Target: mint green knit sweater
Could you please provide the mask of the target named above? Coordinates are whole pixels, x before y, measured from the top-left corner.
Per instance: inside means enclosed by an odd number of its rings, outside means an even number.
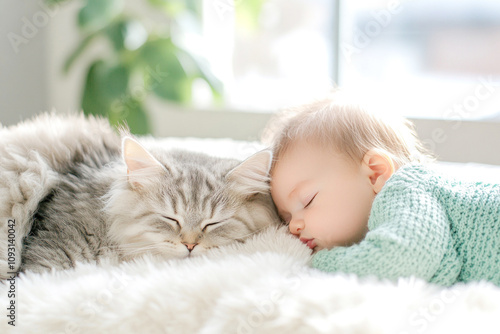
[[[374,276],[393,280],[399,277],[416,276],[433,283],[447,286],[457,282],[466,282],[476,280],[488,280],[500,286],[500,184],[463,183],[444,177],[427,167],[412,164],[402,167],[389,179],[373,202],[368,224],[369,231],[360,243],[347,247],[336,247],[330,250],[323,250],[314,255],[312,265],[324,271],[354,273],[360,276]]]

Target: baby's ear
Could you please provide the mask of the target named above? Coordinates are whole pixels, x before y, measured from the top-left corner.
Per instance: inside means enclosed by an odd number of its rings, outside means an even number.
[[[272,160],[272,154],[270,150],[263,150],[252,155],[230,171],[225,177],[236,184],[236,191],[250,196],[259,193],[265,193],[269,192],[269,172]]]
[[[393,174],[395,171],[394,163],[392,159],[385,151],[373,149],[366,153],[363,159],[362,163],[364,170],[375,193],[378,194],[387,181]]]
[[[145,183],[150,176],[158,174],[165,170],[162,164],[155,159],[145,148],[132,138],[127,136],[122,139],[122,156],[127,168],[127,174],[129,183],[135,188],[140,187]]]

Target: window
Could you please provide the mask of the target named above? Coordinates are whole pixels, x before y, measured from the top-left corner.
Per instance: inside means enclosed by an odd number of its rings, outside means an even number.
[[[228,87],[226,104],[228,108],[249,111],[271,111],[306,101],[321,94],[328,85],[336,84],[346,90],[359,93],[371,105],[378,106],[380,112],[410,117],[416,125],[420,137],[429,148],[437,153],[439,159],[449,161],[471,161],[500,164],[498,152],[500,112],[500,63],[497,59],[500,54],[500,2],[492,0],[268,0],[264,4],[259,21],[251,28],[239,26],[233,11],[224,10],[224,19],[211,20],[225,29],[226,42],[211,55],[225,70],[225,81]],[[256,115],[244,114],[240,124],[250,124],[249,119],[258,119]],[[237,136],[237,133],[220,131],[220,136]],[[216,32],[210,36],[216,39],[224,35]],[[243,1],[236,1],[235,10]]]
[[[361,0],[357,1],[341,1],[340,17],[341,21],[339,44],[339,77],[342,87],[359,91],[386,110],[409,117],[473,120],[500,120],[500,63],[498,59],[500,52],[500,2],[484,0],[412,0],[404,1],[392,0],[376,1]]]
[[[318,91],[325,90],[333,84],[336,68],[335,34],[337,18],[336,1],[326,0],[253,0],[254,3],[262,3],[257,21],[249,22],[241,19],[238,15],[239,6],[247,5],[244,0],[236,1],[230,6],[233,1],[221,0],[205,0],[204,13],[204,37],[209,48],[208,52],[213,68],[226,84],[226,103],[229,108],[257,111],[270,111],[287,106],[305,102],[318,96]]]
[[[500,63],[497,59],[500,54],[500,2],[492,0],[369,0],[345,1],[317,0],[264,0],[258,22],[249,27],[234,18],[241,1],[236,1],[233,9],[217,6],[217,1],[206,1],[205,10],[206,19],[205,30],[212,62],[222,75],[228,87],[226,103],[230,108],[250,110],[273,110],[306,101],[321,94],[328,86],[336,84],[345,89],[359,93],[383,110],[409,117],[472,120],[500,120]]]

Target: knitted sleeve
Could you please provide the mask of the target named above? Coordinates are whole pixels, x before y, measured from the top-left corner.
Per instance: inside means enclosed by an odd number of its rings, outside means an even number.
[[[330,250],[319,251],[313,258],[312,266],[324,271],[352,273],[362,276],[374,275],[379,278],[385,278],[393,280],[399,277],[415,276],[428,280],[435,274],[446,251],[447,243],[451,237],[446,214],[440,203],[429,193],[419,186],[400,186],[391,186],[381,191],[377,196],[373,204],[368,225],[369,231],[361,243],[348,247],[336,247]]]

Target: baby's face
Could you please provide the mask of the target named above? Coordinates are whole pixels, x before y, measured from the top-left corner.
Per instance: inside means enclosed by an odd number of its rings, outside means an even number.
[[[315,251],[332,248],[336,246],[349,246],[362,240],[367,231],[367,225],[372,203],[375,197],[375,193],[371,185],[369,177],[365,176],[360,164],[356,166],[341,155],[317,146],[305,143],[295,143],[277,163],[271,177],[271,193],[280,215],[289,225],[290,232]]]

